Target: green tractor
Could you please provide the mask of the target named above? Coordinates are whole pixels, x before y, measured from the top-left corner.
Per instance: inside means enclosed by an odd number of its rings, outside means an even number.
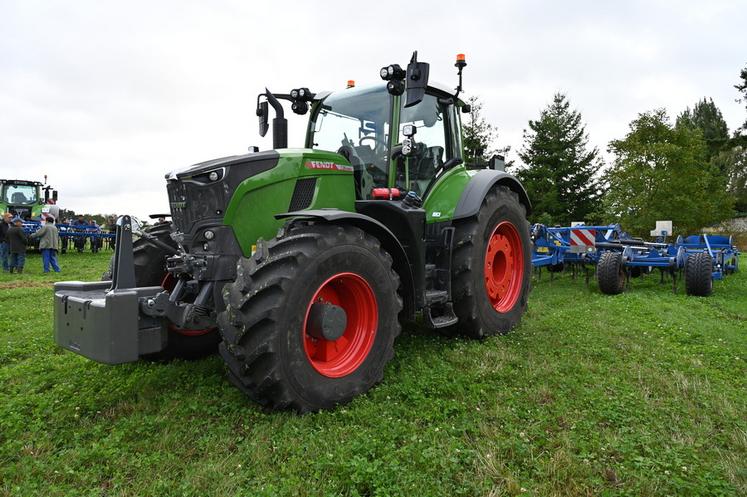
[[[38,220],[49,215],[56,217],[60,209],[55,205],[57,200],[57,191],[37,181],[9,179],[0,179],[0,213],[8,212],[25,220]]]
[[[381,69],[382,85],[331,92],[314,92],[302,87],[285,94],[261,93],[256,100],[262,136],[269,130],[271,106],[273,149],[208,161],[165,175],[172,220],[143,231],[134,243],[129,216],[121,217],[116,251],[110,272],[102,282],[68,282],[55,284],[55,340],[60,346],[102,363],[115,364],[145,359],[194,358],[219,350],[230,380],[251,398],[269,408],[314,411],[345,403],[381,381],[403,323],[420,317],[427,327],[478,338],[507,332],[518,323],[527,306],[530,281],[529,199],[521,184],[492,159],[489,165],[464,165],[460,113],[470,109],[460,98],[464,57],[457,57],[459,81],[456,91],[428,82],[429,64],[417,61],[417,51],[405,69],[394,63]],[[280,100],[288,101],[294,114],[309,116],[304,148],[287,148],[287,121]]]

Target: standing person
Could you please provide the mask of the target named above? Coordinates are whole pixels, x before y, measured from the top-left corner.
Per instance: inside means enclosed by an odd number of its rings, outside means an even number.
[[[9,272],[9,247],[7,239],[7,232],[11,226],[11,222],[12,215],[9,213],[4,213],[0,222],[0,262],[2,265],[3,272]]]
[[[60,236],[61,240],[61,254],[65,254],[69,245],[69,235],[68,231],[70,228],[70,219],[65,217],[62,221],[63,226],[57,229],[62,231],[62,235]]]
[[[23,220],[19,217],[13,218],[13,226],[9,228],[6,235],[9,246],[10,255],[9,266],[9,270],[11,273],[16,272],[20,274],[23,273],[25,262],[26,247],[28,240],[23,228]]]
[[[57,252],[60,242],[59,232],[55,224],[54,217],[47,217],[45,225],[37,231],[29,236],[32,238],[40,238],[39,248],[42,254],[43,268],[43,273],[49,273],[50,265],[55,272],[61,272],[57,260]]]
[[[88,226],[84,220],[83,216],[79,216],[77,220],[73,226],[75,232],[78,233],[75,237],[74,241],[74,245],[76,249],[79,253],[83,252],[86,244],[87,236],[85,236]]]
[[[102,232],[99,226],[93,218],[90,218],[88,222],[88,232],[91,233],[90,239],[91,241],[91,247],[92,253],[97,253],[101,247],[101,237],[98,235]]]

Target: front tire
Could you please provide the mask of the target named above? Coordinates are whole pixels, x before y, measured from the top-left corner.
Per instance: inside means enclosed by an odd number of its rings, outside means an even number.
[[[259,241],[257,251],[249,258],[238,261],[236,280],[224,288],[223,296],[226,309],[217,318],[223,339],[219,349],[226,364],[229,379],[247,395],[261,404],[276,409],[290,408],[299,412],[316,411],[344,404],[382,380],[385,366],[393,356],[393,343],[400,330],[398,315],[402,308],[402,301],[398,294],[399,278],[392,268],[392,259],[380,246],[378,240],[355,227],[319,224],[291,227],[286,234],[267,242]],[[333,308],[336,319],[342,314],[338,335],[332,337],[322,333],[314,313],[316,304],[323,309]]]
[[[505,187],[500,186],[490,191],[483,200],[480,210],[476,216],[456,222],[453,262],[452,287],[454,310],[459,320],[456,331],[469,337],[478,339],[493,335],[506,333],[517,325],[526,309],[530,287],[531,261],[531,244],[525,206],[520,203],[516,193]]]

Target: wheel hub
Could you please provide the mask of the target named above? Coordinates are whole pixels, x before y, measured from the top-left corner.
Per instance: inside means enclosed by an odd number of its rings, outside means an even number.
[[[332,341],[336,341],[344,334],[347,323],[347,316],[344,309],[337,305],[320,302],[312,303],[307,325],[307,333],[313,337]]]

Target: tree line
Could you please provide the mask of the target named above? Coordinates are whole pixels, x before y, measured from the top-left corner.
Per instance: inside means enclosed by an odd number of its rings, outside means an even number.
[[[597,147],[592,147],[581,114],[572,107],[567,95],[556,92],[551,103],[541,111],[538,119],[529,121],[518,156],[523,164],[509,163],[508,169],[522,181],[533,203],[532,221],[553,225],[568,225],[574,221],[584,221],[588,224],[619,222],[627,231],[643,236],[654,227],[656,220],[672,220],[677,233],[691,233],[739,214],[747,214],[747,121],[731,133],[721,112],[711,98],[704,98],[671,119],[666,110],[661,108],[640,113],[630,124],[626,135],[607,144],[611,162],[606,164]],[[499,150],[492,148],[498,131],[481,116],[482,107],[477,96],[468,100],[471,108],[464,125],[465,163],[482,163]],[[740,73],[735,89],[747,108],[747,66]]]

